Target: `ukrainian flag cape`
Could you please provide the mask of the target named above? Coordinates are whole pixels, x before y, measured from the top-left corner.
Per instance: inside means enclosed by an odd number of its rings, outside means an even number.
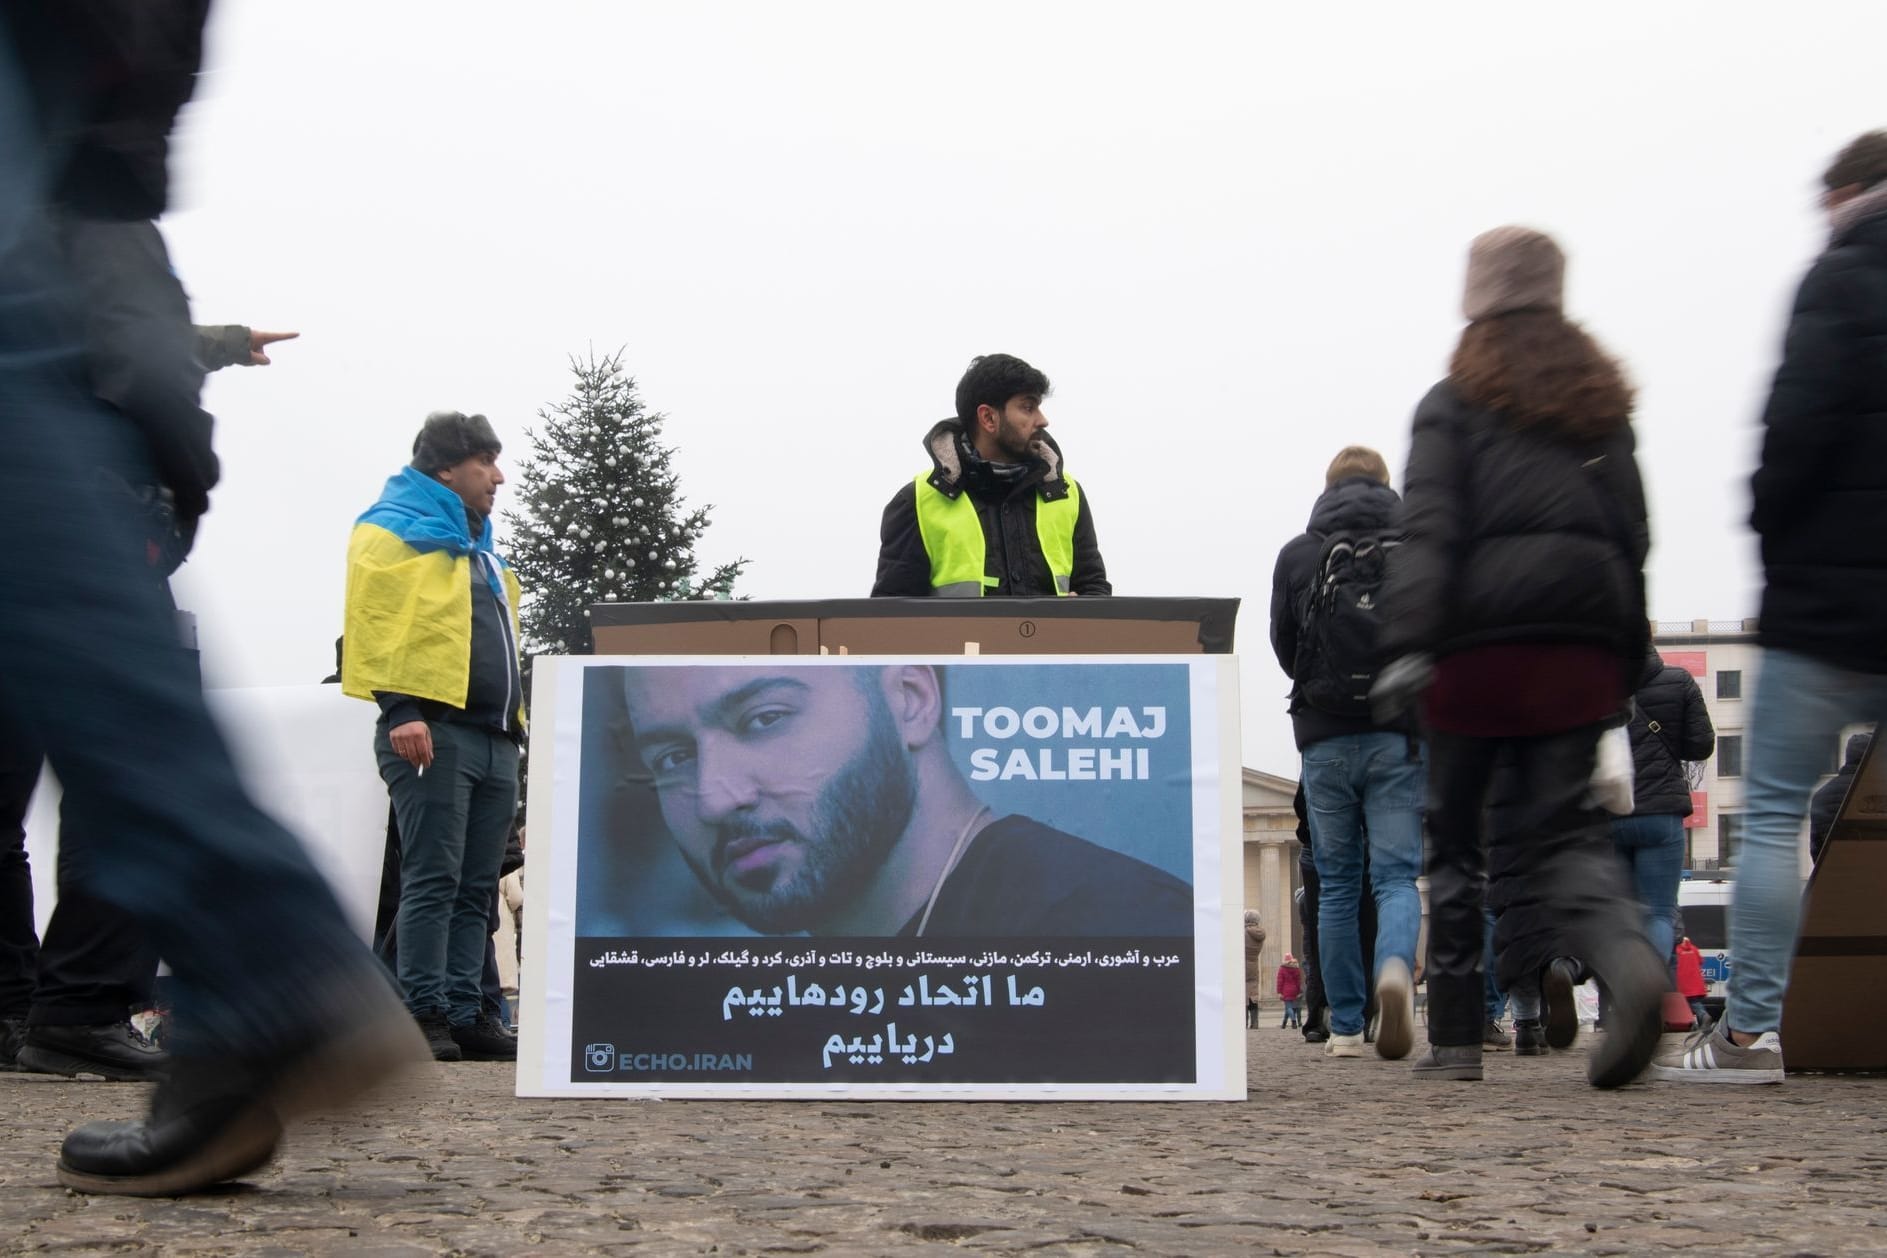
[[[519,587],[514,575],[494,550],[489,519],[477,539],[471,536],[462,500],[445,485],[409,466],[389,479],[379,500],[357,519],[349,544],[342,660],[342,690],[350,696],[372,700],[374,690],[397,692],[462,708],[466,700],[470,673],[472,580],[475,567],[509,609],[516,640]]]

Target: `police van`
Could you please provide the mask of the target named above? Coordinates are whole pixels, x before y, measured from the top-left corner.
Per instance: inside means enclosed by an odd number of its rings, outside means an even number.
[[[1728,948],[1728,918],[1734,882],[1724,879],[1696,878],[1687,876],[1678,887],[1679,938],[1688,937],[1700,952],[1703,975],[1707,986],[1705,1003],[1713,1018],[1720,1017],[1726,996],[1731,964]]]

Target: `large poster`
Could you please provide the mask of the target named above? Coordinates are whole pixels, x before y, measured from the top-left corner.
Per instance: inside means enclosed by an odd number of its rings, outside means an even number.
[[[1225,996],[1239,979],[1237,675],[1229,657],[996,658],[604,658],[536,660],[521,1095],[563,1095],[1234,1098],[1245,1095],[1241,1004]]]

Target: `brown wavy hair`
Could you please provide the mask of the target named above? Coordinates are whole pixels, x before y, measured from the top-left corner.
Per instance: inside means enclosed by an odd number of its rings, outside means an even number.
[[[1496,412],[1516,426],[1553,429],[1576,439],[1595,439],[1629,424],[1635,394],[1620,365],[1584,330],[1555,311],[1535,309],[1513,312],[1473,322],[1464,329],[1451,363],[1450,382],[1466,403]]]

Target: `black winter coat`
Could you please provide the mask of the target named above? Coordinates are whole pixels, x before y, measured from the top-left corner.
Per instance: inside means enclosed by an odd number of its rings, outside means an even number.
[[[966,447],[958,420],[946,420],[932,427],[924,442],[934,467],[928,482],[949,496],[967,492],[976,509],[985,537],[985,574],[998,583],[985,589],[987,596],[1055,596],[1057,591],[1036,531],[1036,503],[1068,495],[1059,447],[1044,433],[1026,475],[1013,482],[999,481]],[[932,594],[930,561],[917,518],[915,484],[907,481],[886,506],[881,523],[881,548],[871,597],[926,597]],[[1098,545],[1087,484],[1082,483],[1074,533],[1074,567],[1070,588],[1075,594],[1088,596],[1112,594]]]
[[[1818,863],[1829,833],[1871,743],[1871,734],[1852,734],[1847,743],[1844,762],[1834,777],[1815,792],[1810,802],[1810,847],[1812,861]]]
[[[1395,531],[1400,528],[1401,499],[1391,488],[1361,476],[1347,478],[1326,489],[1317,499],[1304,532],[1282,547],[1274,568],[1270,612],[1270,636],[1275,655],[1287,676],[1296,681],[1294,670],[1302,626],[1300,619],[1310,587],[1315,580],[1325,540],[1333,534]],[[1323,712],[1298,700],[1290,708],[1298,750],[1329,737],[1377,731],[1380,727],[1369,721]]]
[[[1763,645],[1798,652],[1838,666],[1871,673],[1887,672],[1887,450],[1887,208],[1838,234],[1805,276],[1795,300],[1782,356],[1763,418],[1765,433],[1760,465],[1753,478],[1752,526],[1759,536],[1766,578],[1758,632]]]
[[[1653,650],[1646,656],[1634,697],[1636,711],[1628,728],[1634,756],[1634,815],[1691,815],[1693,808],[1684,762],[1704,761],[1715,748],[1715,731],[1698,683],[1687,670],[1668,664]]]
[[[1617,653],[1621,662],[1621,696],[1632,689],[1649,641],[1642,567],[1650,543],[1631,426],[1623,422],[1600,438],[1582,439],[1539,425],[1521,427],[1490,411],[1467,404],[1446,380],[1432,389],[1417,409],[1404,488],[1405,540],[1391,557],[1385,592],[1384,660],[1418,652],[1441,656],[1474,646],[1526,642],[1599,645]]]

